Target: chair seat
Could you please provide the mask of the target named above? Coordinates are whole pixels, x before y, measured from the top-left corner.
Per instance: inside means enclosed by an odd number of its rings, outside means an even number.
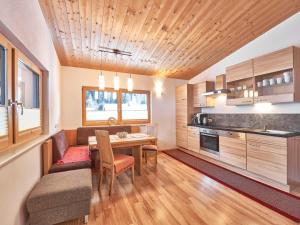
[[[143,145],[142,148],[142,150],[149,151],[158,151],[158,147],[155,145]]]
[[[116,173],[118,173],[125,170],[133,165],[134,165],[134,158],[135,157],[122,154],[115,154],[114,157],[114,168]]]

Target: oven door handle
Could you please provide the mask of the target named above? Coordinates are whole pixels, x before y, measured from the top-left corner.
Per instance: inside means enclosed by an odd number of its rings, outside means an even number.
[[[204,133],[200,133],[200,135],[206,136],[213,137],[217,138],[218,136],[219,135],[208,134]]]

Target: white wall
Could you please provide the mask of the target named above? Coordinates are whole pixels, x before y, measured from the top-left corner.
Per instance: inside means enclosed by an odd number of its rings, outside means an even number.
[[[215,76],[221,74],[225,73],[225,68],[228,66],[233,65],[246,60],[294,45],[295,46],[300,47],[300,12],[299,12],[285,21],[275,27],[254,40],[217,63],[195,77],[190,80],[189,83],[196,83],[205,80],[215,80]],[[266,104],[259,104],[252,106],[240,106],[234,107],[226,106],[226,98],[220,95],[217,99],[217,103],[215,108],[211,108],[203,109],[203,112],[210,113],[284,113],[300,113],[300,103],[280,104],[276,105]]]
[[[60,78],[59,80],[60,65],[54,48],[51,39],[51,37],[37,0],[0,0],[0,32],[10,36],[9,38],[14,39],[12,43],[25,49],[26,53],[30,52],[44,69],[49,70],[49,105],[51,106],[49,110],[49,130],[51,134],[59,128],[60,120]],[[29,192],[41,176],[41,150],[40,146],[36,146],[23,154],[6,165],[0,168],[0,216],[1,220],[0,224],[7,225],[12,225],[25,224],[27,219],[27,215],[24,203]]]
[[[61,93],[62,97],[61,102],[62,128],[65,129],[73,129],[82,126],[82,86],[98,86],[98,79],[99,71],[95,70],[71,67],[61,67]],[[164,92],[162,98],[157,98],[153,92],[152,95],[152,121],[159,124],[158,133],[158,144],[160,148],[165,149],[176,147],[175,134],[175,88],[177,85],[187,82],[182,80],[170,79],[166,79],[164,83]],[[134,82],[134,89],[147,90],[153,91],[153,78],[148,76],[136,75],[132,75]],[[113,78],[116,74],[112,72],[104,72],[106,87],[113,87]],[[120,77],[120,88],[127,88],[127,82],[128,74],[118,73]]]

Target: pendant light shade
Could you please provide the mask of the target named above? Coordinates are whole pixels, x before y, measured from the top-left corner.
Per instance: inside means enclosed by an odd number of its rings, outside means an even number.
[[[114,78],[114,90],[117,90],[115,91],[119,90],[120,82],[119,77],[116,73],[116,76]]]
[[[131,76],[131,73],[129,79],[128,77],[127,85],[127,89],[129,92],[133,91],[133,80]]]
[[[100,90],[104,90],[105,88],[105,79],[103,74],[101,73],[98,78],[98,86]]]

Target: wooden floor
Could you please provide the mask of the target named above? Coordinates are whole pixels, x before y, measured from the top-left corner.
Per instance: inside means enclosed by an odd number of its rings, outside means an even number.
[[[266,224],[276,224],[280,225],[297,224],[292,221],[244,196],[229,188],[194,170],[172,158],[164,154],[159,154],[157,170],[148,166],[144,168],[144,175],[136,177],[134,187],[131,183],[130,174],[123,174],[116,180],[112,196],[109,199],[106,184],[102,186],[102,197],[100,198],[95,187],[89,219],[88,225],[102,225],[145,224],[203,224],[212,225],[257,224],[261,225]],[[78,225],[84,224],[79,220],[63,223],[63,225]]]

